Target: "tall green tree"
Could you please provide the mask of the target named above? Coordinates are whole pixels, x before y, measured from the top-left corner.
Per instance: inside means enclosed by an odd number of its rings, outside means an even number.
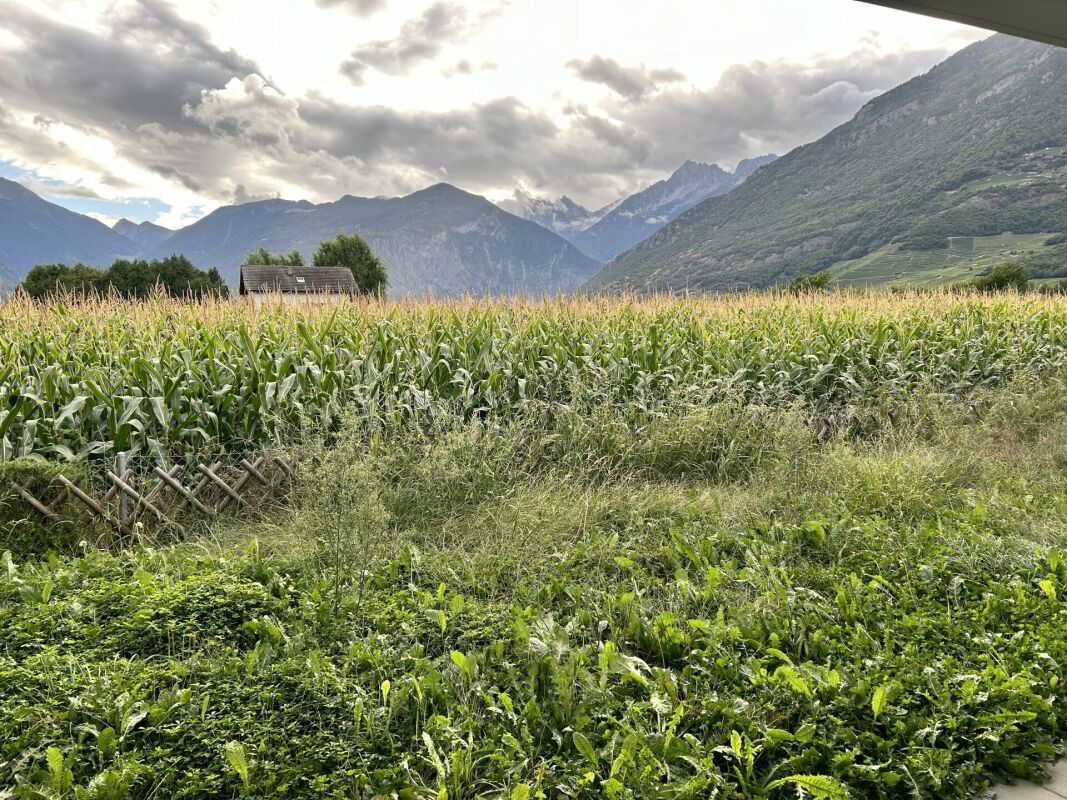
[[[384,297],[388,283],[388,277],[383,263],[363,238],[358,235],[346,235],[342,234],[333,239],[321,242],[313,258],[314,266],[346,266],[352,271],[359,293]]]
[[[824,292],[830,289],[832,278],[832,273],[828,268],[815,273],[798,275],[789,283],[789,291],[795,294],[800,294]]]
[[[301,253],[295,249],[286,254],[279,254],[270,252],[265,247],[261,247],[247,254],[243,262],[243,266],[253,265],[284,266],[303,266],[304,262]]]

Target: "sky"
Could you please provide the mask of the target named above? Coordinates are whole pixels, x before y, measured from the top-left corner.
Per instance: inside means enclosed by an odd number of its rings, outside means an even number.
[[[552,198],[565,194],[594,209],[663,178],[689,158],[732,168],[740,159],[773,152],[781,155],[847,121],[864,103],[990,33],[977,29],[845,0],[393,0],[0,0],[0,176],[20,181],[49,200],[110,223],[121,216],[181,228],[222,205],[274,197],[326,202],[344,195],[397,196],[443,181],[499,201],[519,191]]]

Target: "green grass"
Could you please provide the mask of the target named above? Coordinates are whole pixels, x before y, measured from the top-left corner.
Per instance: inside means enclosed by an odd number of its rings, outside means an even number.
[[[896,245],[885,245],[866,256],[850,261],[839,262],[832,267],[835,285],[843,287],[910,286],[928,286],[966,281],[999,264],[1024,260],[1028,257],[1051,251],[1045,244],[1051,234],[1003,234],[995,236],[974,237],[974,254],[955,253],[948,250],[916,251],[898,250]]]
[[[1067,642],[1067,393],[1063,384],[1026,383],[972,393],[963,405],[942,394],[917,394],[891,410],[871,408],[863,437],[834,435],[802,408],[690,403],[678,396],[655,411],[544,404],[502,421],[439,417],[433,426],[370,428],[350,417],[334,446],[309,445],[291,513],[213,527],[184,545],[6,563],[0,570],[0,782],[20,797],[731,798],[769,797],[964,798],[1004,776],[1035,776],[1056,751],[1067,712],[1062,688]]]

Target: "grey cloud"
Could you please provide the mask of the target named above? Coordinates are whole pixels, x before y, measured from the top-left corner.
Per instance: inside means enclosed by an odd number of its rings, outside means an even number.
[[[236,205],[263,200],[272,199],[278,199],[277,193],[254,193],[249,191],[244,184],[237,184],[232,191],[230,199],[232,204]]]
[[[688,158],[729,162],[764,152],[783,152],[818,138],[849,119],[870,99],[932,66],[947,54],[942,51],[915,51],[887,56],[865,49],[840,58],[823,58],[810,65],[783,61],[736,64],[726,70],[716,85],[706,90],[667,90],[650,97],[643,103],[618,102],[608,107],[611,115],[641,131],[657,144],[648,164],[667,171]]]
[[[322,8],[331,8],[340,7],[358,16],[363,17],[368,16],[384,8],[386,4],[386,0],[316,0],[316,4]]]
[[[52,121],[40,115],[35,115],[31,126],[22,125],[6,107],[0,105],[0,158],[6,153],[15,154],[31,168],[39,169],[55,164],[79,167],[90,171],[101,169],[99,164],[73,151],[64,144],[42,134],[52,126]],[[75,197],[90,199],[104,199],[92,189],[76,184],[57,186],[50,184],[38,184],[30,180],[22,182],[37,193],[52,196]],[[134,187],[129,182],[104,170],[99,176],[100,182],[115,189],[126,191]]]
[[[58,186],[53,183],[44,182],[25,177],[21,177],[18,182],[38,195],[46,197],[56,197],[86,199],[103,199],[99,193],[92,189],[78,184],[67,184]]]
[[[200,181],[191,176],[204,174],[211,166],[183,165],[191,150],[206,148],[201,125],[183,111],[188,104],[199,102],[202,91],[223,88],[232,78],[259,71],[254,61],[214,45],[207,30],[176,15],[173,6],[160,0],[142,0],[134,6],[110,13],[101,32],[77,28],[19,6],[4,4],[0,11],[0,24],[25,43],[24,48],[0,49],[0,95],[11,107],[34,113],[34,126],[18,125],[10,115],[0,121],[0,154],[14,154],[34,165],[61,163],[102,172],[101,181],[118,189],[130,189],[128,182],[103,171],[100,166],[46,135],[54,121],[108,137],[121,155],[189,188],[215,184],[213,179]]]
[[[354,83],[360,85],[368,68],[373,68],[390,75],[402,75],[419,63],[433,59],[449,41],[453,41],[468,30],[468,19],[466,10],[457,3],[440,0],[429,7],[419,16],[404,23],[397,37],[392,39],[370,42],[354,50],[350,59],[341,64],[340,71]]]
[[[300,104],[300,118],[305,124],[299,142],[306,148],[320,150],[339,158],[354,156],[365,161],[393,159],[399,163],[413,164],[424,170],[431,170],[443,162],[452,176],[471,175],[486,177],[494,172],[494,163],[513,163],[523,158],[521,149],[536,146],[559,135],[559,130],[549,117],[526,107],[514,98],[503,98],[465,109],[443,112],[400,111],[380,106],[363,107],[341,104],[323,97],[311,97]]]
[[[109,173],[106,173],[100,176],[100,182],[107,186],[120,191],[125,191],[135,189],[136,185],[127,180]]]
[[[199,183],[192,178],[171,166],[164,164],[149,164],[148,169],[157,174],[163,177],[177,181],[186,188],[194,192],[202,191]]]
[[[212,45],[204,28],[181,20],[170,6],[157,0],[141,0],[140,4],[110,17],[110,28],[103,34],[70,26],[18,6],[6,4],[0,12],[0,25],[28,44],[30,57],[16,49],[0,50],[0,95],[12,102],[70,124],[93,124],[102,127],[159,123],[178,128],[184,124],[183,105],[196,100],[203,89],[223,87],[231,77],[259,71],[253,61]]]
[[[613,191],[635,171],[635,161],[647,157],[649,145],[637,130],[580,108],[572,111],[570,124],[561,127],[549,116],[509,97],[446,112],[402,111],[380,106],[353,106],[317,94],[298,100],[278,97],[252,79],[207,93],[189,114],[210,128],[211,135],[197,149],[191,174],[211,186],[228,181],[227,198],[238,181],[251,193],[270,192],[269,179],[286,181],[321,199],[347,194],[403,194],[444,178],[476,192],[521,181],[534,185],[567,183],[578,191]],[[263,135],[268,120],[278,125],[267,145],[255,145],[250,137]],[[145,145],[157,151],[166,148],[164,131],[156,131],[157,143],[145,136]]]
[[[367,66],[361,62],[353,60],[349,60],[342,63],[338,71],[350,80],[355,86],[362,86],[364,83],[364,76],[367,70]]]
[[[604,85],[629,100],[639,100],[662,85],[684,81],[686,76],[675,69],[649,69],[643,65],[639,67],[625,67],[612,59],[596,55],[586,61],[572,60],[565,65],[583,80]]]
[[[257,146],[275,145],[289,138],[299,121],[299,102],[268,85],[260,75],[249,75],[242,82],[234,79],[223,89],[203,92],[199,102],[185,107],[185,116],[196,120],[215,133],[230,136],[241,136]]]
[[[118,35],[131,34],[143,42],[146,36],[153,36],[156,43],[173,48],[177,51],[226,69],[235,74],[246,74],[259,71],[256,63],[231,50],[223,51],[211,42],[211,34],[205,26],[182,18],[171,3],[166,0],[137,0],[137,4],[123,14],[117,15],[112,32]]]
[[[498,69],[499,65],[491,61],[483,61],[480,65],[476,66],[468,59],[462,59],[453,65],[443,70],[442,73],[445,77],[453,77],[457,75],[465,76],[474,74],[477,71],[486,72]]]
[[[585,106],[573,106],[567,109],[567,113],[575,126],[584,130],[596,141],[625,154],[635,163],[642,163],[647,160],[652,150],[652,142],[637,129],[632,126],[591,113]]]
[[[90,168],[95,166],[90,160],[74,152],[64,144],[56,141],[44,134],[51,122],[39,116],[30,127],[17,121],[15,116],[7,109],[0,105],[0,157],[5,151],[17,154],[23,161],[38,167],[57,163],[61,163]]]

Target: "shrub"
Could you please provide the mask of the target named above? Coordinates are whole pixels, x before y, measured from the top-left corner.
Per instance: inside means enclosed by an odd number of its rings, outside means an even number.
[[[312,449],[311,458],[299,469],[297,495],[304,502],[299,522],[314,545],[314,560],[320,572],[330,584],[334,614],[340,609],[344,596],[354,594],[357,608],[362,604],[366,578],[370,570],[384,557],[392,553],[394,542],[390,536],[390,517],[381,500],[380,481],[366,457],[363,433],[358,421],[351,417],[342,421],[341,430],[331,448],[320,444]]]
[[[974,279],[970,285],[981,291],[990,292],[999,292],[1013,290],[1022,293],[1026,292],[1030,283],[1030,277],[1024,267],[1018,264],[1003,264],[993,267],[989,274]]]
[[[789,285],[789,291],[795,294],[800,294],[827,291],[830,287],[832,277],[832,273],[828,268],[815,273],[796,276]]]
[[[1062,279],[1052,284],[1043,284],[1037,288],[1042,294],[1051,295],[1062,295],[1067,294],[1067,279]]]
[[[84,519],[81,509],[64,491],[55,489],[54,479],[61,473],[74,480],[84,468],[77,465],[50,463],[35,459],[16,459],[8,462],[0,461],[0,551],[9,550],[19,556],[40,555],[49,551],[72,552],[84,530],[81,525]],[[24,500],[18,490],[21,486],[31,494],[41,500],[62,519],[58,522],[45,519]]]

